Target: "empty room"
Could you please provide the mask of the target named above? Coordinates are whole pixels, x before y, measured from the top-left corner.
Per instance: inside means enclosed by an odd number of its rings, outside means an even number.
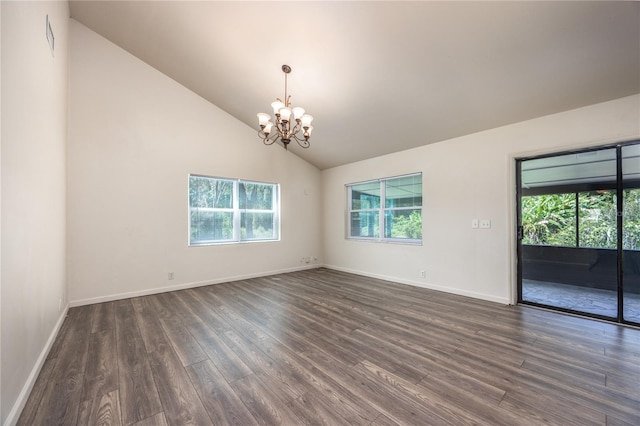
[[[542,1],[495,2],[435,1],[0,1],[0,130],[0,425],[463,425],[640,425],[640,2]]]

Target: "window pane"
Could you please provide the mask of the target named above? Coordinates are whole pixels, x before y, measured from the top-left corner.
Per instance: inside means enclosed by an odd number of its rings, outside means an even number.
[[[615,249],[617,246],[617,211],[616,190],[603,190],[605,191],[583,192],[579,193],[579,247],[602,248],[610,248]]]
[[[368,237],[377,238],[379,235],[379,214],[377,210],[372,212],[352,212],[350,218],[351,228],[350,226],[351,237]]]
[[[640,250],[640,189],[624,190],[623,203],[623,250]],[[640,263],[636,266],[640,273]]]
[[[224,180],[198,176],[189,176],[189,197],[190,207],[223,208],[233,208],[233,182],[228,180]]]
[[[209,210],[191,209],[191,234],[190,243],[217,241],[225,241],[233,239],[233,212],[217,212]]]
[[[277,229],[274,225],[274,213],[253,213],[241,212],[241,239],[244,240],[269,239],[273,239],[277,238]]]
[[[351,186],[351,210],[355,210],[376,209],[380,207],[380,183],[376,181],[377,182],[370,182],[354,185]]]
[[[385,211],[385,238],[411,239],[422,239],[422,216],[421,209],[408,209],[406,210],[395,210]]]
[[[414,175],[416,176],[411,176],[392,179],[386,181],[385,192],[385,208],[402,207],[413,207],[422,206],[422,182],[421,175]]]
[[[637,185],[640,178],[640,144],[622,146],[623,193],[622,242],[623,248],[623,317],[625,321],[629,321],[640,325],[640,188],[629,186]]]
[[[244,209],[273,210],[273,194],[275,185],[271,184],[264,184],[245,182],[239,182],[239,205],[240,209]]]
[[[576,225],[575,202],[575,194],[553,194],[534,196],[522,196],[522,203],[523,244],[534,245],[567,246],[576,247]]]

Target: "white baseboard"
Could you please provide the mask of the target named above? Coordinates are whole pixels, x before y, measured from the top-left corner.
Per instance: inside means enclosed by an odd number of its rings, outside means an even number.
[[[17,399],[7,417],[3,426],[13,426],[17,423],[35,383],[53,344],[66,317],[69,308],[68,304],[62,311],[48,339],[28,377],[26,382],[19,394]]]
[[[509,305],[509,299],[506,297],[498,297],[481,293],[473,292],[456,288],[446,287],[420,281],[416,281],[408,280],[396,277],[370,273],[369,272],[350,269],[332,265],[324,265],[327,269],[331,269],[335,270],[364,276],[418,287],[464,296],[473,298],[497,303],[505,305]]]
[[[142,290],[83,299],[75,300],[69,302],[69,307],[74,307],[131,298],[174,291],[236,281],[273,275],[304,270],[320,268],[324,265],[318,264],[311,264],[302,266],[242,275],[231,276],[196,282],[182,283],[169,286],[153,288]]]

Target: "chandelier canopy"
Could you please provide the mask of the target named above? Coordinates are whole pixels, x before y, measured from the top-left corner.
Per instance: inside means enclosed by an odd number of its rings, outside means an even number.
[[[275,123],[271,122],[271,115],[264,113],[257,113],[260,129],[257,133],[265,145],[271,145],[280,139],[285,149],[293,138],[302,148],[309,148],[310,144],[309,139],[313,128],[310,124],[313,119],[312,115],[306,114],[304,108],[291,106],[291,96],[287,94],[287,76],[291,71],[291,67],[287,65],[282,65],[282,70],[285,75],[285,85],[284,101],[278,98],[271,105],[273,109],[275,117]]]

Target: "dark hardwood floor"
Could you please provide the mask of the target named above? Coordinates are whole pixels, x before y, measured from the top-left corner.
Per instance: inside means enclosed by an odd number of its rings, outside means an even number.
[[[471,424],[494,425],[640,425],[640,330],[521,306],[507,306],[324,269],[317,269],[69,309],[70,310],[19,420],[20,425],[159,425],[259,424],[394,425]]]

